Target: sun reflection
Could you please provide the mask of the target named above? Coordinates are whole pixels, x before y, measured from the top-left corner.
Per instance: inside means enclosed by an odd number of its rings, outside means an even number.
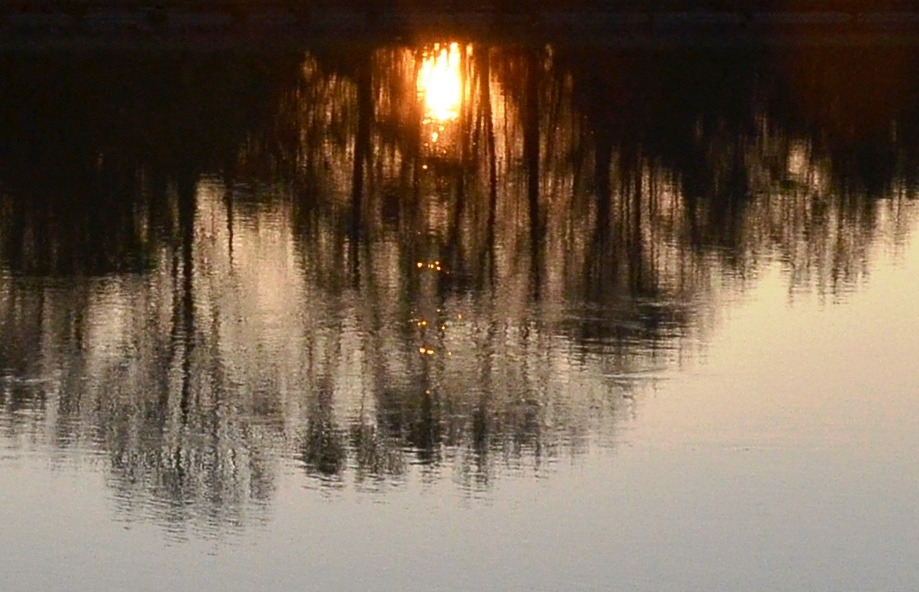
[[[455,143],[457,130],[455,122],[459,119],[463,96],[462,54],[458,43],[442,44],[436,43],[423,51],[417,84],[418,98],[424,105],[424,119],[421,126],[428,157],[443,158],[448,157],[449,146]]]
[[[427,137],[432,145],[444,139],[445,125],[459,118],[462,99],[461,51],[458,43],[452,43],[448,45],[436,44],[423,52],[421,66],[417,82],[418,98],[424,102],[424,124],[431,127]]]

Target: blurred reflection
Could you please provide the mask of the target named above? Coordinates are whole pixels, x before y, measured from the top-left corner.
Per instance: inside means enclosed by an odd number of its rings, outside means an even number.
[[[429,49],[423,50],[420,71],[417,84],[419,94],[425,106],[425,123],[437,122],[442,123],[458,119],[462,98],[462,86],[461,57],[458,43],[451,43],[446,46],[435,44]],[[436,138],[432,138],[432,142],[436,142]]]
[[[459,142],[460,118],[464,92],[464,79],[462,70],[463,56],[457,42],[443,46],[438,43],[422,51],[420,70],[417,77],[417,85],[419,97],[424,106],[424,117],[422,122],[423,144],[427,156],[445,158],[455,157]]]
[[[719,291],[743,291],[766,260],[783,261],[790,286],[842,297],[867,275],[878,238],[903,242],[914,225],[919,119],[912,79],[887,83],[881,67],[860,73],[866,84],[898,91],[865,97],[842,82],[849,62],[829,52],[773,57],[699,53],[638,54],[581,49],[449,45],[318,50],[304,56],[224,57],[69,62],[43,58],[0,64],[6,84],[0,91],[0,322],[0,429],[13,447],[47,446],[57,454],[88,449],[105,456],[110,484],[126,510],[172,524],[216,528],[242,523],[270,500],[280,463],[290,459],[321,486],[378,490],[414,478],[450,477],[469,490],[488,487],[508,471],[546,472],[554,459],[615,442],[617,425],[632,412],[643,387],[704,342],[716,318]],[[912,58],[887,50],[862,59],[908,64]]]

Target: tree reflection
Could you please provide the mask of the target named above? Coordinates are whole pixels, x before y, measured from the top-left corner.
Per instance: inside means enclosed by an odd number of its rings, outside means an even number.
[[[690,52],[645,53],[553,47],[495,47],[444,40],[437,45],[311,51],[305,55],[70,63],[51,59],[2,65],[12,83],[0,90],[0,265],[0,323],[7,338],[0,347],[0,428],[14,441],[51,432],[57,451],[86,445],[107,455],[111,485],[126,508],[171,524],[213,528],[245,522],[248,510],[269,502],[281,463],[293,462],[323,486],[371,488],[450,473],[466,488],[485,488],[510,470],[546,471],[554,459],[612,441],[629,399],[709,330],[717,283],[743,288],[766,260],[783,261],[790,286],[841,294],[870,270],[872,245],[883,235],[904,238],[913,221],[905,202],[915,194],[917,122],[910,58],[889,49],[867,58],[901,65],[893,75],[877,68],[853,73],[830,52],[772,56]],[[853,75],[866,76],[879,93],[850,88]],[[435,69],[442,101],[427,105]]]

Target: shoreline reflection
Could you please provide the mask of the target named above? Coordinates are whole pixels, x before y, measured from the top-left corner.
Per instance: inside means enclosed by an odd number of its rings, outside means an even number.
[[[0,327],[8,337],[0,348],[2,437],[21,446],[95,450],[105,457],[109,483],[128,508],[156,508],[157,521],[209,525],[244,522],[247,508],[270,504],[281,459],[293,459],[322,487],[383,488],[417,470],[433,478],[454,478],[468,491],[484,490],[514,467],[541,474],[554,460],[616,443],[619,426],[649,385],[705,343],[717,321],[719,295],[743,292],[770,261],[783,262],[791,295],[802,288],[840,299],[868,276],[879,237],[904,245],[915,227],[919,106],[902,103],[900,89],[880,68],[863,74],[890,91],[845,126],[825,123],[865,97],[845,85],[847,69],[823,52],[779,58],[472,46],[453,43],[427,48],[392,47],[235,61],[150,62],[126,84],[116,84],[136,63],[45,61],[0,65],[12,83],[0,93],[0,228]],[[889,49],[860,59],[884,64],[912,59]]]

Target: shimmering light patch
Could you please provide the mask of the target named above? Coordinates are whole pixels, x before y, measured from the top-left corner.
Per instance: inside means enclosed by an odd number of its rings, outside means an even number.
[[[437,260],[433,262],[416,262],[416,266],[418,269],[422,269],[426,268],[431,270],[440,271],[444,271],[440,261]]]
[[[458,118],[462,99],[462,79],[460,63],[460,48],[456,42],[448,45],[434,44],[433,48],[425,51],[417,84],[418,93],[425,106],[425,123],[445,123]],[[431,136],[431,142],[437,142],[439,134],[436,130]]]

